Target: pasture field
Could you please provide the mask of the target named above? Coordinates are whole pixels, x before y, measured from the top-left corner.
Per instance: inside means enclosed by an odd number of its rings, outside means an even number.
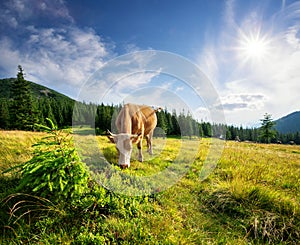
[[[0,244],[297,244],[300,240],[300,146],[266,144],[226,141],[222,155],[215,169],[204,181],[199,178],[201,171],[211,144],[211,139],[184,139],[188,146],[200,145],[193,160],[181,178],[169,188],[149,195],[129,196],[110,192],[91,181],[90,190],[75,204],[51,201],[35,196],[31,193],[23,194],[16,194],[16,188],[20,180],[19,174],[13,172],[1,173],[6,169],[31,159],[33,150],[32,145],[43,137],[45,133],[15,131],[0,131],[0,227],[1,233]],[[182,142],[180,138],[154,138],[154,156],[150,157],[144,148],[145,161],[141,163],[136,160],[136,150],[134,150],[130,169],[122,170],[117,166],[117,151],[105,136],[97,136],[96,141],[106,159],[111,162],[114,170],[133,176],[151,176],[173,165]],[[83,155],[94,150],[93,145],[77,150]],[[94,137],[87,135],[80,135],[85,142],[92,142]],[[187,147],[183,150],[186,156],[195,150]],[[93,158],[81,159],[91,165]],[[31,204],[22,207],[25,202]]]

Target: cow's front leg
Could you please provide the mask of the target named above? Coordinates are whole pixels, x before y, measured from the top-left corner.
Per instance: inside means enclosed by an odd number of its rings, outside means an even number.
[[[138,156],[138,160],[141,162],[143,162],[142,147],[142,139],[137,143],[138,153],[139,151]]]

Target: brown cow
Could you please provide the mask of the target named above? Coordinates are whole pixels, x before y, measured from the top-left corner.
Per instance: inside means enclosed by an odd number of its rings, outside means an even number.
[[[118,163],[120,167],[125,168],[130,166],[130,158],[132,150],[132,144],[136,142],[139,153],[138,159],[141,163],[143,160],[142,149],[142,145],[143,137],[145,137],[147,141],[147,146],[149,154],[152,155],[152,140],[153,132],[156,126],[157,122],[156,111],[160,109],[155,110],[150,107],[145,105],[125,104],[118,115],[116,122],[116,126],[120,134],[114,134],[108,131],[110,135],[108,136],[111,142],[115,143],[119,154],[119,158]]]

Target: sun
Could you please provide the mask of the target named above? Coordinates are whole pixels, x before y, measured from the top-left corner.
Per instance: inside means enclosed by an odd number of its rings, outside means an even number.
[[[267,49],[267,45],[263,40],[259,39],[250,39],[245,43],[243,48],[246,55],[246,56],[256,58],[262,58],[266,53]]]
[[[240,56],[247,61],[249,60],[256,61],[260,61],[264,59],[268,56],[270,49],[270,40],[265,36],[263,36],[258,32],[254,34],[245,35],[245,34],[242,35],[239,41],[238,51]]]

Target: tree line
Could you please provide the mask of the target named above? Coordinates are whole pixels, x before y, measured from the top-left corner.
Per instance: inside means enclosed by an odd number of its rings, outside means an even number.
[[[97,134],[105,134],[108,129],[113,130],[115,126],[114,123],[116,117],[123,105],[110,105],[79,102],[70,99],[46,97],[34,97],[31,92],[29,82],[24,79],[24,72],[21,66],[18,67],[17,79],[13,82],[11,90],[11,96],[9,100],[5,99],[0,99],[0,129],[34,130],[33,125],[36,123],[43,124],[47,123],[45,119],[48,118],[60,128],[69,127],[73,125],[88,125],[94,127]],[[157,127],[161,129],[156,131],[157,135],[162,135],[209,137],[217,137],[222,139],[242,141],[248,141],[270,143],[286,143],[293,142],[300,145],[300,133],[280,134],[273,129],[274,123],[269,114],[265,114],[260,128],[246,128],[213,123],[195,120],[190,113],[183,110],[178,114],[174,109],[171,113],[166,108],[157,112],[157,118],[158,120]]]

